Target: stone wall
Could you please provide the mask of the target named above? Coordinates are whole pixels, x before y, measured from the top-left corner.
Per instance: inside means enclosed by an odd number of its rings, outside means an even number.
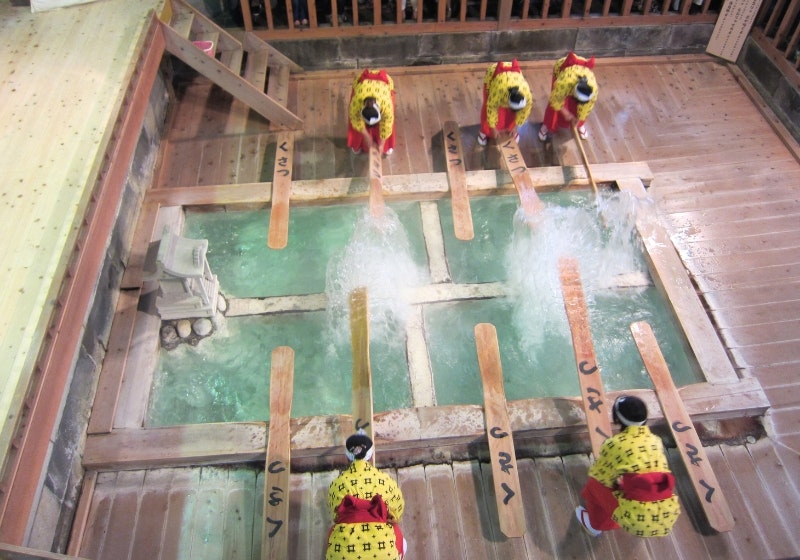
[[[554,60],[572,50],[580,54],[601,57],[614,57],[703,53],[713,30],[713,24],[678,24],[672,25],[570,29],[549,29],[468,33],[430,33],[406,36],[356,37],[328,38],[300,41],[295,40],[269,41],[270,45],[276,48],[306,70],[342,69],[387,66],[402,66],[486,62],[516,57],[521,60]]]
[[[56,434],[52,443],[40,500],[36,510],[32,531],[28,540],[29,546],[44,550],[63,550],[67,544],[84,474],[81,462],[89,416],[100,371],[107,349],[107,343],[114,314],[120,284],[145,191],[150,187],[161,140],[164,134],[169,99],[167,81],[162,71],[158,76],[151,92],[149,104],[117,213],[114,230],[109,240],[105,260],[99,276],[93,303],[86,321],[84,334]]]
[[[796,140],[800,143],[800,91],[794,87],[778,67],[763,50],[758,43],[748,37],[740,55],[737,64],[765,101]]]

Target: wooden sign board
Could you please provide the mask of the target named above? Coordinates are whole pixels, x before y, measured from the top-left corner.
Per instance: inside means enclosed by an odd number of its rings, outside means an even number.
[[[644,363],[653,383],[662,411],[668,423],[685,466],[711,527],[721,532],[732,530],[735,521],[705,453],[702,444],[673,381],[666,362],[661,352],[651,326],[645,322],[635,322],[630,328]]]
[[[750,31],[761,4],[762,0],[737,0],[724,3],[721,9],[707,47],[706,52],[732,62],[736,62],[742,47]]]
[[[384,212],[384,204],[382,186],[382,164],[381,155],[378,147],[373,145],[370,149],[369,154],[369,202],[370,214],[374,217],[381,217]]]
[[[499,526],[505,536],[511,538],[524,536],[526,524],[511,427],[504,389],[498,341],[495,327],[488,323],[482,323],[475,326],[475,335],[479,366],[483,385],[485,420],[499,520]]]
[[[366,288],[362,287],[353,291],[350,295],[350,315],[351,341],[353,361],[352,380],[352,412],[354,424],[354,431],[361,429],[374,441],[373,432],[373,406],[369,342],[368,301]]]
[[[466,179],[466,169],[459,126],[455,121],[448,121],[444,123],[443,134],[444,149],[447,162],[447,175],[451,193],[452,212],[455,237],[460,240],[470,240],[474,238],[474,233]]]
[[[291,442],[290,419],[293,391],[294,351],[289,346],[276,347],[272,352],[270,386],[270,417],[265,468],[265,485],[263,511],[263,522],[261,560],[279,560],[288,558],[289,513],[289,498]]]
[[[283,132],[278,134],[274,172],[273,176],[270,219],[268,237],[268,247],[272,249],[281,249],[286,247],[288,240],[289,206],[291,191],[291,178],[294,138],[292,133]]]
[[[589,318],[579,273],[578,264],[575,259],[565,257],[559,260],[560,279],[565,308],[571,331],[582,398],[593,455],[597,459],[602,443],[612,434],[610,406],[606,399],[600,369],[597,364],[589,323]]]
[[[516,188],[524,211],[527,216],[531,216],[545,207],[536,192],[525,162],[515,139],[512,137],[499,143],[498,146],[501,152],[502,158]]]

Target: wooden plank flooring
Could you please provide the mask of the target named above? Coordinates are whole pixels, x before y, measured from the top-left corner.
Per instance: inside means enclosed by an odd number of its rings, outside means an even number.
[[[706,56],[600,60],[596,68],[601,87],[598,105],[588,124],[590,136],[584,145],[591,164],[645,161],[655,174],[648,191],[740,374],[758,378],[773,405],[765,418],[766,437],[746,440],[735,433],[706,434],[730,439],[725,443],[709,441],[706,451],[737,522],[729,533],[716,533],[708,525],[675,448],[669,453],[684,511],[671,537],[641,541],[620,532],[593,539],[581,532],[573,513],[591,459],[586,455],[517,458],[521,489],[525,497],[526,533],[522,539],[507,539],[499,532],[490,466],[476,461],[389,469],[404,491],[407,504],[403,525],[409,544],[409,559],[516,559],[597,558],[622,559],[791,558],[800,555],[797,521],[800,517],[800,241],[800,148],[775,123],[735,68]],[[80,554],[90,558],[144,558],[128,552],[142,546],[148,558],[218,558],[257,557],[261,537],[259,512],[264,478],[255,466],[100,473]],[[445,171],[440,128],[447,119],[459,122],[468,170],[501,168],[495,149],[475,147],[484,65],[390,68],[398,94],[398,148],[383,164],[384,176]],[[158,188],[181,188],[222,183],[263,181],[272,176],[275,137],[252,112],[244,134],[222,135],[229,99],[203,91],[203,80],[183,85],[170,128]],[[339,71],[292,75],[289,108],[305,120],[306,128],[296,136],[294,180],[367,176],[366,156],[355,156],[345,147],[346,105],[354,72]],[[321,558],[330,521],[324,498],[335,472],[292,474],[290,558]],[[580,154],[567,129],[543,146],[535,136],[548,94],[552,61],[520,63],[535,95],[532,121],[523,128],[520,148],[529,166],[581,165]]]

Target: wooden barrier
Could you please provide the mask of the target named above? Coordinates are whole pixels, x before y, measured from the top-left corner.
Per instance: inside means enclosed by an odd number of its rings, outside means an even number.
[[[511,427],[504,390],[502,371],[496,328],[490,323],[482,323],[475,326],[475,335],[479,366],[483,387],[485,422],[492,467],[492,474],[500,528],[504,535],[510,538],[524,536],[526,524]]]
[[[570,258],[562,258],[559,262],[560,278],[565,307],[571,330],[582,398],[593,455],[597,459],[602,442],[612,434],[610,415],[610,409],[607,405],[600,370],[597,364],[589,324],[589,319],[580,278],[577,260]]]
[[[734,520],[727,502],[720,488],[691,419],[684,406],[651,327],[647,322],[635,322],[630,327],[635,341],[654,386],[664,416],[667,421],[695,490],[711,527],[721,532],[733,530]]]
[[[288,242],[289,202],[290,202],[293,158],[294,136],[289,132],[278,133],[277,142],[275,164],[272,187],[271,208],[268,236],[268,247],[272,249],[280,249],[285,248]]]
[[[531,216],[542,210],[544,206],[535,189],[526,164],[516,141],[513,137],[498,143],[502,158],[516,188],[524,211],[527,216]]]
[[[382,167],[381,154],[378,148],[374,145],[370,148],[369,155],[369,176],[370,182],[369,189],[369,200],[370,214],[374,217],[381,217],[384,212],[383,188],[382,183]]]
[[[86,560],[76,556],[65,555],[8,544],[0,543],[0,560]]]
[[[368,301],[366,288],[362,287],[353,291],[350,295],[350,313],[351,341],[353,357],[352,404],[354,431],[361,429],[373,440],[373,410],[372,387],[369,347]]]
[[[286,345],[273,349],[272,356],[270,386],[270,417],[265,467],[265,477],[263,511],[263,523],[261,556],[262,560],[281,560],[288,557],[289,514],[289,504],[291,441],[290,420],[293,392],[294,350]]]
[[[464,159],[459,126],[455,121],[446,121],[442,132],[447,164],[447,176],[451,194],[451,203],[455,237],[460,240],[471,240],[474,236],[473,224],[469,200]]]

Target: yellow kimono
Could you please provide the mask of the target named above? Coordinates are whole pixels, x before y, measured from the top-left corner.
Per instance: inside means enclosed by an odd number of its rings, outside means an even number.
[[[398,560],[403,552],[403,537],[398,524],[403,513],[405,504],[402,494],[397,484],[392,478],[375,467],[368,460],[356,459],[329,486],[328,504],[335,523],[329,534],[325,560],[345,560],[362,557],[377,560]]]

